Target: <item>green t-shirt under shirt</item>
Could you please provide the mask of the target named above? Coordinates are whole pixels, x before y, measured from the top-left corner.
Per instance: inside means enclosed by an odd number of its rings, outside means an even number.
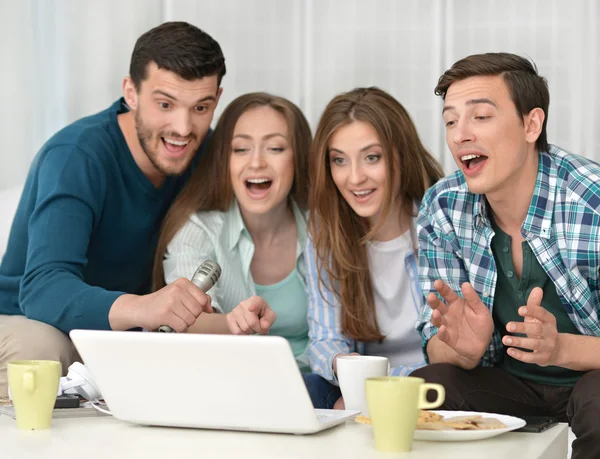
[[[509,334],[506,330],[506,324],[510,322],[523,322],[524,318],[518,315],[518,310],[521,306],[526,305],[530,292],[536,287],[541,287],[543,291],[542,306],[556,317],[558,333],[581,334],[570,319],[562,304],[552,281],[543,269],[526,241],[522,242],[523,258],[523,266],[520,280],[516,275],[512,261],[511,248],[511,237],[502,231],[495,222],[491,219],[492,226],[495,232],[491,245],[497,267],[498,275],[493,308],[493,317],[496,327],[503,337]],[[543,367],[536,364],[525,363],[515,359],[508,355],[505,348],[504,358],[501,367],[512,375],[541,384],[561,386],[573,386],[584,373],[556,366],[549,366]]]
[[[269,334],[282,336],[287,339],[297,360],[300,370],[308,373],[310,369],[306,356],[306,351],[308,343],[308,334],[307,313],[308,303],[303,282],[298,271],[294,269],[291,274],[281,281],[275,284],[265,286],[254,283],[257,295],[263,298],[276,314],[278,318],[270,329]]]

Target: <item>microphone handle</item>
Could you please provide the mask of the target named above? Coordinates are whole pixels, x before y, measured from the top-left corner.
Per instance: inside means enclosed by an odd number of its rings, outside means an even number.
[[[205,293],[212,287],[212,283],[208,277],[204,277],[200,279],[193,278],[192,282]],[[169,333],[173,333],[174,331],[169,325],[163,325],[158,328],[158,332]]]

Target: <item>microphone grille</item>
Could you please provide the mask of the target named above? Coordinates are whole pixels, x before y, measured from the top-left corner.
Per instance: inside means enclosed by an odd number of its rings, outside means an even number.
[[[196,274],[201,274],[209,278],[214,286],[216,283],[220,276],[222,271],[220,266],[215,262],[211,260],[207,260],[202,263],[198,269]]]

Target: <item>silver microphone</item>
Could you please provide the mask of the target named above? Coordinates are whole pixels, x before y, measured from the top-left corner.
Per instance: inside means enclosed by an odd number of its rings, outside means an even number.
[[[220,266],[215,262],[211,260],[206,260],[198,267],[191,279],[191,282],[195,284],[201,290],[206,293],[212,288],[219,278],[222,271]],[[161,325],[158,330],[160,332],[167,332],[169,333],[174,331],[169,325]]]

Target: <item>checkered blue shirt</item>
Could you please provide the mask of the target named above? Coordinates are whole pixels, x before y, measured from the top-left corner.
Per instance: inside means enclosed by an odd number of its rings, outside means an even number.
[[[600,308],[599,278],[600,256],[600,165],[594,162],[567,152],[555,146],[550,146],[549,151],[540,153],[538,173],[532,201],[520,231],[540,264],[553,282],[563,305],[573,323],[583,335],[600,336],[599,312]],[[419,278],[424,297],[434,290],[433,284],[436,279],[442,279],[459,295],[462,282],[470,282],[486,306],[492,310],[497,280],[497,269],[490,244],[494,233],[490,224],[484,196],[470,193],[461,171],[457,171],[428,190],[421,204],[417,225],[419,245]],[[504,349],[497,329],[480,363],[485,366],[494,366],[501,361]],[[424,301],[417,328],[421,335],[424,348],[438,330],[430,323],[431,309]]]

